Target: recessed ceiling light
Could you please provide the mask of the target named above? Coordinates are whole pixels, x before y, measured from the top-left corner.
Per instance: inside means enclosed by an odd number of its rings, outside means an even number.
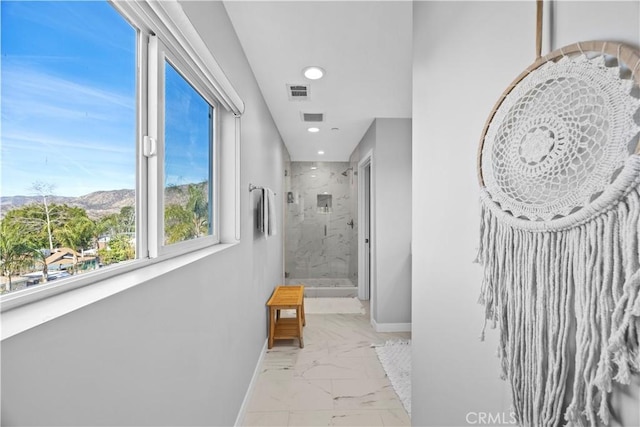
[[[324,155],[325,152],[321,150],[319,151],[318,152],[319,155]]]
[[[313,174],[312,173],[311,177],[314,178],[317,176]]]
[[[325,72],[321,67],[315,66],[310,66],[303,69],[303,73],[305,77],[311,80],[317,80],[323,77]]]
[[[308,132],[315,133],[319,132],[320,130],[319,128],[315,127],[310,127],[309,129],[308,127]]]
[[[315,170],[318,168],[315,166],[311,166],[310,168],[311,170]]]

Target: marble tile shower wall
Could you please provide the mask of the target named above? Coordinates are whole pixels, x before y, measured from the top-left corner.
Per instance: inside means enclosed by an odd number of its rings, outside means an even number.
[[[357,272],[350,271],[353,267],[351,258],[356,256],[352,249],[352,241],[356,239],[355,229],[347,223],[352,220],[356,223],[357,215],[353,212],[352,195],[354,182],[351,171],[345,177],[341,174],[351,165],[347,162],[291,162],[290,192],[287,196],[285,227],[285,268],[291,278],[350,278],[357,277]]]

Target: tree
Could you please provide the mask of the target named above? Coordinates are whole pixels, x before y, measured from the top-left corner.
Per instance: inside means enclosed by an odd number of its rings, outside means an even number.
[[[51,243],[49,243],[47,228],[47,223],[46,216],[40,204],[30,204],[17,208],[15,208],[7,212],[4,219],[9,227],[16,229],[20,229],[26,236],[28,240],[41,247],[48,247],[55,246],[56,242],[53,236],[51,238]],[[52,222],[58,225],[57,217]]]
[[[49,249],[53,252],[53,236],[51,222],[51,212],[48,205],[47,200],[47,196],[52,195],[54,185],[49,183],[45,183],[40,181],[37,181],[32,184],[32,189],[39,195],[43,198],[43,204],[45,215],[46,224],[49,241]]]
[[[29,264],[31,260],[30,256],[32,248],[27,241],[23,232],[20,228],[12,227],[7,221],[3,220],[0,223],[0,264],[3,276],[8,277],[8,282],[5,291],[11,291],[12,283],[12,276],[20,272],[25,266]]]
[[[135,210],[133,206],[126,206],[122,207],[118,216],[118,225],[120,233],[125,233],[131,235],[135,233],[136,221],[135,214]]]
[[[93,235],[93,230],[95,226],[94,222],[85,216],[86,217],[77,217],[67,222],[60,228],[55,229],[54,233],[58,241],[63,245],[73,250],[73,274],[76,274],[78,262],[77,252],[86,247],[91,240]]]
[[[94,232],[94,238],[97,240],[95,245],[98,250],[98,254],[100,258],[100,262],[106,265],[120,262],[135,258],[135,246],[131,244],[131,239],[135,237],[135,208],[132,206],[126,206],[121,208],[119,213],[105,216],[96,221]],[[99,248],[98,242],[101,237],[106,237],[106,247]]]
[[[20,228],[25,235],[27,240],[35,246],[39,248],[51,247],[55,248],[61,243],[57,238],[55,230],[64,227],[68,222],[73,221],[78,218],[84,218],[89,219],[85,210],[78,207],[72,207],[67,205],[49,204],[45,210],[44,206],[39,203],[33,203],[17,208],[15,208],[7,212],[4,219],[12,228]],[[49,237],[48,230],[50,225],[52,233]]]
[[[105,234],[111,237],[121,234],[135,235],[135,210],[133,206],[126,206],[121,208],[120,212],[117,214],[112,214],[104,216],[97,221],[97,227],[103,235]]]
[[[124,261],[135,258],[135,246],[131,243],[131,239],[135,236],[135,210],[133,206],[126,206],[121,208],[120,213],[108,215],[99,220],[96,227],[100,230],[102,235],[108,236],[107,247],[98,250],[100,261],[104,264],[110,264]]]
[[[47,254],[44,250],[31,246],[31,255],[36,268],[39,263],[42,270],[42,282],[44,283],[48,281],[48,266],[46,262],[47,258],[48,258]]]
[[[199,184],[189,184],[187,188],[187,200],[185,206],[178,204],[171,204],[165,207],[165,241],[170,244],[203,236],[207,234],[209,230],[209,213],[207,197],[205,190],[205,183]]]
[[[130,237],[125,234],[121,234],[111,238],[108,243],[108,248],[100,249],[98,252],[101,262],[105,264],[109,264],[116,263],[135,258],[135,249],[130,241]]]
[[[100,249],[99,245],[100,239],[109,233],[110,227],[110,221],[104,217],[94,221],[94,225],[91,231],[92,236],[93,244],[96,249]]]

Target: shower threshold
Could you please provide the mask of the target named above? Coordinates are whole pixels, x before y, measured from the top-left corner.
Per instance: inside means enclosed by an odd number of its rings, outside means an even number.
[[[350,279],[346,278],[288,278],[286,281],[286,285],[305,285],[305,297],[309,298],[322,297],[357,297],[357,288]]]

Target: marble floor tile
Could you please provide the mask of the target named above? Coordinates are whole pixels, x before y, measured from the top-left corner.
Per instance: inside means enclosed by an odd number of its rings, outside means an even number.
[[[328,341],[309,340],[311,342],[306,343],[304,348],[299,351],[296,361],[296,365],[305,364],[311,363],[329,357],[329,346]]]
[[[366,367],[362,358],[340,358],[328,356],[323,358],[315,360],[310,363],[300,363],[295,366],[294,373],[294,377],[299,377],[307,379],[364,379],[368,378]]]
[[[271,411],[269,412],[248,412],[245,417],[243,425],[248,427],[257,426],[274,427],[289,426],[289,411]]]
[[[376,333],[370,324],[368,303],[364,302],[366,314],[345,314],[341,313],[307,314],[307,324],[304,329],[305,348],[299,348],[297,340],[278,340],[264,355],[255,386],[249,400],[243,425],[322,426],[406,426],[410,425],[410,419],[390,383],[371,344],[384,344],[387,340],[410,339],[410,333]]]
[[[402,409],[403,407],[388,378],[371,378],[367,379],[338,379],[332,380],[332,390],[335,409]]]
[[[321,410],[332,409],[332,403],[333,397],[331,391],[331,380],[324,379],[302,380],[295,379],[291,381],[291,386],[289,390],[289,408],[291,411],[298,410]]]
[[[362,358],[366,357],[371,358],[375,358],[377,361],[377,356],[371,340],[362,340],[364,341],[353,342],[349,341],[345,342],[340,341],[330,342],[328,346],[328,350],[329,354],[335,357],[345,358],[349,358],[353,357]]]
[[[259,378],[254,389],[254,392],[248,406],[248,412],[284,411],[295,410],[324,410],[333,409],[333,399],[331,381],[327,379],[316,379],[312,380],[302,379],[291,379],[283,380],[279,379]]]
[[[384,425],[379,411],[339,411],[334,413],[331,426],[382,426]]]
[[[311,426],[331,426],[333,411],[331,410],[326,410],[324,411],[293,411],[289,413],[288,426],[296,427]]]
[[[289,411],[288,395],[289,385],[293,379],[272,379],[259,377],[254,387],[252,395],[247,408],[247,412],[280,411]]]
[[[386,378],[387,376],[385,371],[376,355],[375,359],[367,358],[363,359],[366,371],[369,378]]]
[[[399,426],[411,426],[411,420],[407,413],[404,409],[392,409],[388,410],[381,410],[380,413],[384,426],[394,427]]]
[[[294,370],[290,364],[280,363],[275,363],[263,363],[262,368],[261,366],[259,381],[272,380],[278,380],[282,381],[286,380],[290,380],[294,378]]]
[[[291,412],[289,418],[289,426],[366,426],[375,427],[384,425],[380,411],[371,410],[353,411],[317,411]]]

